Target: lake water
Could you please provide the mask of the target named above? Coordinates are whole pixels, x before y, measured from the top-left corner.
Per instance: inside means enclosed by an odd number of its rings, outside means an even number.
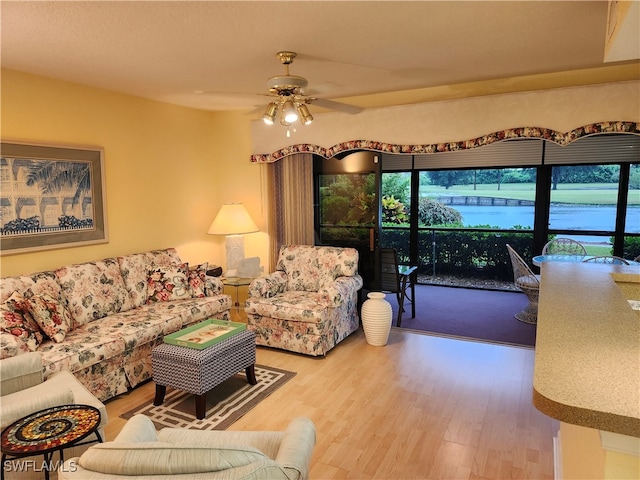
[[[580,206],[576,207],[562,206],[552,206],[550,212],[550,229],[613,231],[615,227],[616,208],[612,206]],[[533,228],[534,206],[473,206],[457,205],[453,207],[462,214],[464,225],[489,225],[493,227],[508,229],[518,226]],[[627,220],[626,231],[640,234],[640,207],[629,207]],[[583,236],[582,241],[602,239],[602,237],[592,237]]]

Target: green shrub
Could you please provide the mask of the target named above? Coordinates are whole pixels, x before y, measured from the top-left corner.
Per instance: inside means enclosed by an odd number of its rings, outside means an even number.
[[[403,224],[408,222],[409,218],[405,210],[405,205],[392,195],[390,196],[386,195],[381,198],[382,210],[382,223],[399,224]]]
[[[419,223],[424,226],[446,226],[461,225],[462,221],[462,215],[455,209],[434,200],[424,197],[419,200],[418,207],[418,215]]]

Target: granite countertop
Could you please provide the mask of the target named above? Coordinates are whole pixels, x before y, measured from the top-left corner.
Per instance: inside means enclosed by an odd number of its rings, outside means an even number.
[[[628,300],[640,300],[640,269],[636,266],[551,262],[542,264],[535,360],[533,403],[543,413],[564,422],[622,434],[640,437],[640,312],[632,309]]]

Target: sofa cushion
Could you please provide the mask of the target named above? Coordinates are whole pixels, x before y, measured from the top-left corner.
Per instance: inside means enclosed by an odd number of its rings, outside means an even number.
[[[43,340],[43,336],[37,324],[28,312],[28,306],[24,298],[20,292],[15,291],[4,301],[0,303],[0,330],[11,334],[19,338],[26,344],[30,351],[35,351],[38,346]]]
[[[154,265],[165,266],[182,263],[178,254],[174,247],[162,250],[155,250],[118,257],[121,271],[126,287],[129,292],[134,307],[138,307],[147,303],[148,296],[147,287],[148,271],[149,265]]]
[[[2,278],[0,285],[0,301],[4,301],[15,291],[19,291],[23,296],[27,298],[34,295],[40,295],[46,293],[50,295],[54,298],[58,299],[64,303],[64,299],[61,289],[54,272],[50,271],[45,271],[27,275]]]
[[[44,341],[37,350],[42,353],[45,370],[44,375],[46,379],[52,372],[67,370],[73,373],[103,362],[125,351],[125,344],[122,337],[108,337],[103,335],[99,328],[94,328],[99,325],[100,321],[88,323],[68,332],[63,342],[57,343],[51,340]]]
[[[25,301],[34,320],[43,332],[50,338],[56,342],[63,341],[68,331],[71,329],[72,323],[71,315],[64,305],[47,293],[37,296],[33,296]]]
[[[172,475],[201,473],[218,471],[241,467],[256,462],[266,462],[273,463],[267,456],[256,449],[242,446],[221,448],[211,448],[193,444],[175,444],[163,442],[107,442],[100,444],[94,445],[81,455],[78,463],[84,468],[97,472],[114,475]]]
[[[148,294],[147,303],[170,301],[191,298],[191,292],[187,278],[188,266],[187,262],[178,265],[160,266],[154,265],[150,266],[147,282]]]
[[[128,291],[125,286],[118,262],[115,258],[108,258],[99,261],[70,265],[59,268],[55,271],[74,323],[73,328],[77,328],[87,323],[108,315],[133,308],[133,303]]]
[[[216,318],[229,320],[228,314],[232,304],[231,296],[222,294],[214,297],[195,298],[191,298],[169,302],[154,302],[135,310],[144,313],[151,313],[161,315],[166,315],[179,316],[182,320],[184,326],[213,317]]]
[[[143,310],[139,308],[132,310],[112,315],[86,326],[86,331],[105,338],[123,338],[125,350],[130,350],[139,345],[146,344],[182,328],[182,319],[175,311],[160,314]]]
[[[314,292],[292,291],[291,290],[270,298],[251,297],[246,301],[245,310],[248,313],[292,321],[298,321],[316,323],[323,322],[327,320],[330,308],[334,308],[332,302],[324,295]]]

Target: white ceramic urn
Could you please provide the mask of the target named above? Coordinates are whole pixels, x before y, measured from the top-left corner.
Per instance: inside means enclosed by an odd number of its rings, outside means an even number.
[[[361,311],[361,318],[366,339],[369,344],[375,346],[383,346],[387,344],[392,321],[392,308],[390,303],[385,300],[386,295],[381,292],[369,292],[367,300],[363,303]]]

